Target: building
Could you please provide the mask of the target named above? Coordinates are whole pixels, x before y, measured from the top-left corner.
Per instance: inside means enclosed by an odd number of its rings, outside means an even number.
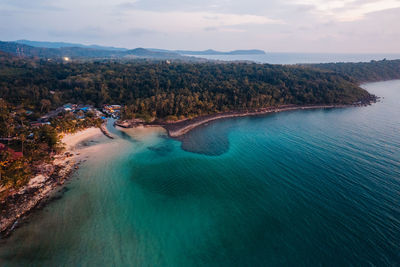
[[[17,152],[14,150],[1,143],[0,144],[0,152],[6,152],[10,153],[12,161],[13,160],[17,160],[23,157],[23,156],[22,152]]]
[[[105,105],[103,108],[103,112],[108,115],[114,118],[119,118],[121,109],[122,108],[121,105]]]

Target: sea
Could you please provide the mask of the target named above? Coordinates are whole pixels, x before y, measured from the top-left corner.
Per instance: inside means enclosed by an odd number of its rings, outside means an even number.
[[[195,56],[212,60],[233,61],[250,61],[258,63],[279,64],[304,64],[327,63],[354,62],[369,62],[372,60],[376,60],[376,61],[385,59],[390,60],[400,59],[400,54],[392,54],[388,53],[386,54],[380,53],[374,54],[352,53],[354,54],[344,53],[286,53],[268,52],[263,55],[207,55]]]
[[[42,209],[33,213],[29,221],[18,228],[10,238],[0,241],[0,266],[185,266],[400,266],[400,80],[363,84],[366,90],[381,97],[379,102],[365,107],[292,111],[257,117],[233,118],[213,122],[192,131],[181,141],[168,138],[165,133],[156,132],[141,138],[135,138],[109,127],[116,137],[113,141],[102,139],[96,142],[104,142],[104,148],[87,160],[64,187],[54,194],[54,200]]]

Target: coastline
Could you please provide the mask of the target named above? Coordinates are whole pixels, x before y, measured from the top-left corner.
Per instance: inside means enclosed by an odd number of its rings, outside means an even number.
[[[146,141],[149,137],[154,136],[160,134],[166,134],[167,132],[164,127],[156,125],[140,126],[138,126],[130,128],[126,128],[115,125],[115,129],[126,134],[132,138],[139,141]]]
[[[336,104],[328,105],[286,105],[274,107],[260,109],[252,111],[238,111],[226,112],[200,116],[193,119],[186,119],[181,121],[175,122],[169,122],[161,123],[157,122],[151,123],[145,123],[141,121],[135,119],[131,120],[127,120],[120,122],[116,122],[115,125],[125,129],[141,127],[163,127],[167,132],[169,137],[173,138],[177,138],[181,137],[196,128],[207,123],[218,120],[229,118],[242,117],[255,116],[259,116],[266,115],[270,113],[275,113],[289,111],[302,110],[321,109],[344,108],[351,107],[364,106],[371,103],[363,103],[361,104],[356,104],[340,105]]]
[[[4,200],[0,202],[1,207],[0,232],[0,239],[6,238],[23,222],[24,222],[32,211],[45,205],[50,200],[50,194],[56,189],[65,183],[74,171],[79,168],[79,164],[104,145],[100,143],[90,147],[82,147],[78,145],[87,139],[105,136],[110,139],[114,139],[103,124],[101,128],[88,128],[74,134],[68,134],[63,137],[62,141],[65,145],[65,150],[61,153],[54,156],[54,160],[50,163],[41,165],[41,173],[37,174],[31,179],[27,185],[17,191],[11,193]],[[287,105],[260,109],[252,111],[234,111],[201,116],[176,122],[167,122],[161,123],[157,122],[149,123],[134,119],[125,121],[115,122],[114,126],[119,130],[139,140],[143,139],[155,133],[160,133],[165,130],[170,138],[178,139],[194,129],[209,122],[228,118],[254,116],[260,116],[272,113],[300,110],[343,108],[351,107],[364,106],[371,103],[361,103],[363,104],[339,105]]]
[[[0,230],[0,239],[8,237],[19,224],[26,220],[26,219],[31,212],[40,207],[50,200],[50,194],[57,188],[65,183],[74,171],[78,169],[80,164],[89,156],[93,147],[100,148],[102,144],[97,144],[92,147],[77,147],[80,143],[91,138],[97,138],[103,135],[102,131],[98,128],[88,128],[84,130],[73,134],[68,134],[63,137],[62,141],[65,145],[65,150],[61,153],[54,156],[54,160],[49,163],[43,163],[40,167],[41,171],[32,178],[27,185],[17,190],[10,193],[5,199],[0,202],[1,209]]]
[[[110,139],[114,139],[114,136],[108,131],[107,126],[107,122],[104,122],[100,127],[100,129],[103,134]]]

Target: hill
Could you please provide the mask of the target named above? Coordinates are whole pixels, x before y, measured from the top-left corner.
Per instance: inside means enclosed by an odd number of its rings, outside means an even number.
[[[236,50],[227,52],[223,52],[210,49],[208,50],[200,51],[180,50],[173,50],[153,49],[148,49],[152,51],[164,52],[168,52],[177,53],[181,55],[264,55],[266,51],[258,50]]]
[[[306,66],[310,66],[318,69],[330,71],[339,75],[345,75],[350,76],[360,82],[369,82],[387,80],[396,79],[400,79],[400,60],[385,60],[377,61],[354,63],[334,63],[318,64],[304,65]]]
[[[74,47],[87,48],[103,50],[120,51],[125,51],[129,49],[124,48],[120,48],[104,46],[96,45],[85,45],[76,43],[56,42],[33,41],[27,40],[18,40],[13,42],[15,42],[15,43],[28,45],[33,47],[52,48],[57,48]]]
[[[18,40],[13,42],[6,42],[9,43],[13,43],[21,45],[25,45],[36,48],[58,49],[62,49],[68,48],[67,52],[68,51],[74,50],[77,48],[94,49],[97,51],[106,50],[104,51],[122,52],[126,52],[131,51],[136,49],[119,48],[106,46],[94,45],[85,45],[76,43],[58,42],[35,41],[27,40]],[[266,53],[261,50],[237,50],[226,52],[217,51],[212,49],[201,51],[179,50],[152,49],[145,49],[148,54],[144,54],[141,50],[141,55],[147,57],[153,55],[159,56],[162,55],[165,59],[165,54],[169,55],[170,59],[173,55],[175,58],[178,54],[182,56],[187,55],[261,55]],[[115,57],[121,56],[125,53],[108,53],[111,55]],[[79,57],[83,56],[81,51],[78,55]],[[157,52],[162,54],[153,54],[150,52]],[[102,56],[107,53],[101,53],[98,55]],[[89,58],[94,56],[88,55]],[[133,52],[128,54],[134,54]]]
[[[12,54],[16,56],[23,57],[53,58],[58,59],[65,57],[69,57],[73,59],[98,59],[102,58],[107,59],[113,58],[114,59],[132,59],[136,58],[155,59],[164,59],[193,61],[197,59],[193,58],[187,57],[171,52],[161,52],[146,50],[148,49],[139,48],[131,50],[109,50],[80,47],[64,47],[56,48],[36,47],[24,44],[12,42],[0,42],[0,51]]]
[[[79,103],[100,106],[107,103],[121,104],[125,106],[125,117],[134,116],[163,119],[172,118],[183,118],[229,111],[248,110],[291,104],[300,105],[327,104],[350,104],[361,101],[368,102],[373,98],[368,92],[358,86],[357,81],[345,75],[339,75],[334,72],[299,66],[292,66],[233,63],[218,64],[214,63],[164,63],[127,61],[127,62],[106,61],[94,62],[74,62],[63,64],[54,61],[21,59],[0,62],[0,97],[15,105],[28,106],[32,109],[40,111],[44,99],[54,108],[66,103]],[[146,49],[139,49],[131,52],[136,54],[147,53]]]

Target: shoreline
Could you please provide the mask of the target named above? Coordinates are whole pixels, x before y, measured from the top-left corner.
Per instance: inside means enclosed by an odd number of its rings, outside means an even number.
[[[163,134],[167,134],[167,132],[164,127],[156,125],[140,126],[133,127],[131,128],[127,128],[121,127],[116,124],[117,125],[114,125],[115,129],[126,134],[132,138],[139,141],[145,141],[152,137],[153,136]]]
[[[51,201],[50,194],[64,184],[79,167],[79,165],[90,155],[89,147],[77,147],[80,143],[91,138],[97,138],[103,135],[102,131],[98,128],[91,127],[73,134],[68,134],[63,137],[62,141],[65,145],[65,150],[58,154],[56,154],[51,162],[40,165],[41,172],[35,174],[25,186],[17,190],[12,192],[0,202],[1,209],[0,232],[0,240],[6,238],[11,235],[14,230],[28,218],[30,213],[43,206],[49,201]],[[92,147],[102,146],[98,144]]]
[[[30,213],[42,207],[52,200],[50,197],[51,193],[64,184],[70,178],[74,171],[78,169],[80,164],[94,152],[89,148],[100,147],[106,143],[101,143],[93,146],[85,147],[77,146],[84,141],[93,138],[104,136],[110,139],[115,139],[109,132],[104,124],[99,128],[89,128],[73,134],[67,134],[62,138],[62,142],[65,143],[65,149],[62,153],[55,155],[53,161],[49,163],[45,163],[41,165],[41,172],[36,174],[29,182],[29,183],[20,189],[9,194],[5,199],[0,202],[1,209],[0,232],[0,240],[6,238],[11,235],[13,231],[29,218]],[[344,105],[305,105],[301,106],[293,105],[287,105],[260,109],[252,111],[233,111],[200,116],[193,119],[187,119],[176,122],[163,122],[146,123],[136,119],[118,122],[113,123],[115,128],[130,135],[141,136],[149,134],[149,128],[159,131],[158,127],[165,129],[169,137],[178,139],[192,130],[209,122],[228,118],[258,116],[288,111],[319,109],[329,109],[365,106],[372,103],[367,103]],[[132,129],[139,133],[128,132]]]
[[[114,139],[114,136],[108,131],[107,126],[107,121],[103,123],[100,127],[101,132],[107,137],[110,139]]]
[[[213,121],[229,118],[243,117],[258,116],[266,115],[272,113],[276,113],[288,111],[302,110],[317,109],[322,109],[343,108],[352,106],[350,105],[319,105],[317,106],[283,106],[274,108],[270,108],[262,109],[256,111],[232,112],[222,113],[204,116],[199,117],[189,121],[185,121],[180,123],[174,124],[169,124],[165,126],[167,130],[170,137],[174,138],[178,138],[186,134],[192,130],[200,126]]]
[[[264,108],[256,110],[250,111],[236,111],[226,112],[200,116],[193,119],[186,119],[181,121],[175,122],[169,122],[161,123],[157,122],[153,123],[145,123],[141,121],[135,119],[131,120],[127,120],[115,123],[116,126],[127,129],[131,128],[144,127],[163,127],[167,132],[169,137],[174,138],[178,138],[183,136],[194,129],[200,126],[213,121],[229,118],[242,117],[259,116],[266,115],[272,113],[276,113],[290,111],[301,110],[324,109],[355,107],[364,106],[372,103],[363,103],[361,104],[356,104],[340,105],[336,104],[328,105],[285,105],[276,107]]]

